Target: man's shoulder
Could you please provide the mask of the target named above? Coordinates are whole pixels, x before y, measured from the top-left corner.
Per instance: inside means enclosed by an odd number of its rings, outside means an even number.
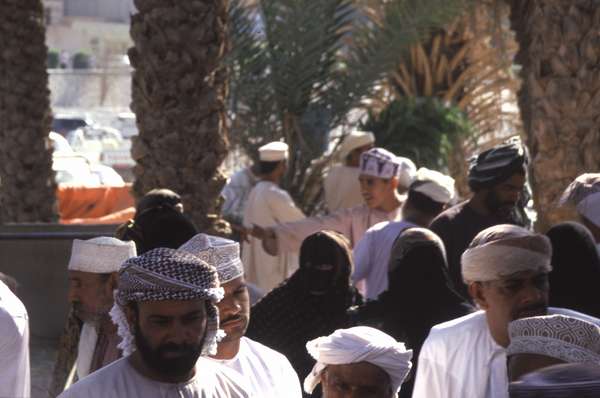
[[[484,311],[477,311],[477,312],[470,314],[433,326],[427,340],[436,341],[442,341],[456,337],[463,337],[482,331],[482,326],[487,327]]]
[[[244,336],[242,339],[243,343],[247,344],[248,348],[252,351],[256,353],[260,358],[266,362],[273,361],[282,361],[289,362],[285,356],[279,352],[256,341]]]
[[[467,205],[468,201],[465,201],[454,206],[446,210],[441,213],[431,222],[430,227],[433,230],[437,232],[436,229],[443,228],[447,226],[451,225],[462,220],[465,214],[465,210],[469,208]]]
[[[116,385],[118,384],[117,379],[126,377],[125,370],[127,358],[122,358],[94,372],[78,381],[58,397],[60,398],[83,397],[92,397],[101,396]]]

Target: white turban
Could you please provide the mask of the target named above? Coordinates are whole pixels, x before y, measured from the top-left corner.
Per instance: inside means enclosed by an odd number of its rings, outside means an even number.
[[[244,275],[244,271],[242,262],[240,258],[240,248],[237,242],[227,239],[201,233],[196,235],[191,239],[180,247],[179,250],[190,253],[198,257],[209,265],[215,267],[217,271],[220,283],[224,284]]]
[[[258,149],[260,161],[269,162],[274,162],[286,160],[288,157],[288,152],[289,148],[287,144],[283,142],[278,141],[274,141],[262,146]]]
[[[600,228],[600,173],[587,173],[578,177],[567,187],[560,200],[560,204],[563,205],[568,202],[576,206],[578,213]]]
[[[550,241],[546,236],[534,233],[518,226],[505,224],[491,227],[480,232],[473,240],[469,247],[463,254],[461,259],[463,280],[465,283],[490,281],[499,279],[520,272],[529,271],[549,273],[552,269],[551,263],[552,249]]]
[[[436,202],[446,204],[450,202],[453,198],[455,193],[455,180],[451,177],[443,174],[439,172],[422,167],[417,171],[415,180],[411,189],[417,192],[419,192]]]
[[[134,241],[122,241],[118,239],[110,237],[100,237],[87,240],[81,240],[75,239],[73,242],[71,257],[67,268],[72,271],[79,271],[93,273],[109,273],[118,272],[122,264],[130,258],[136,256],[136,247]]]
[[[412,350],[407,350],[404,345],[385,333],[370,327],[361,326],[348,329],[340,329],[328,336],[318,338],[308,342],[306,346],[309,353],[317,362],[304,382],[304,390],[310,394],[320,382],[323,370],[329,365],[338,365],[367,362],[379,367],[389,375],[393,392],[397,394],[411,367]]]
[[[353,131],[344,138],[342,143],[339,149],[339,159],[342,161],[355,149],[366,146],[367,145],[374,144],[375,138],[373,134],[369,132],[357,131]]]
[[[561,315],[546,315],[515,320],[509,324],[510,344],[507,349],[507,355],[528,354],[536,354],[554,358],[570,363],[587,363],[600,365],[600,328],[592,323],[572,317]]]

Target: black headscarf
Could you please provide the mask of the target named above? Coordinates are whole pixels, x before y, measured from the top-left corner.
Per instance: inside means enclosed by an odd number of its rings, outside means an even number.
[[[376,301],[367,303],[363,308],[363,319],[366,323],[379,324],[381,329],[399,341],[405,342],[407,346],[413,350],[413,362],[415,366],[412,375],[402,386],[400,397],[411,397],[416,367],[420,350],[432,326],[470,313],[475,310],[452,289],[448,274],[445,250],[441,239],[432,231],[422,228],[411,228],[402,232],[393,245],[389,263],[388,290],[382,293]],[[359,310],[358,319],[362,318]]]
[[[336,232],[322,231],[308,237],[302,244],[300,251],[300,267],[291,277],[269,293],[252,307],[250,321],[246,336],[263,344],[283,354],[288,358],[301,380],[307,377],[315,362],[306,350],[306,343],[315,338],[331,334],[335,330],[348,327],[350,323],[346,312],[347,308],[360,302],[360,296],[350,284],[350,277],[353,267],[350,247],[346,238]],[[324,264],[333,265],[331,272],[314,270],[314,266]],[[311,294],[317,292],[323,294]]]
[[[137,214],[134,219],[128,222],[125,228],[121,229],[119,233],[119,238],[126,241],[131,240],[135,241],[138,256],[150,250],[157,248],[169,248],[176,249],[185,243],[198,233],[196,228],[192,222],[183,214],[171,206],[167,205],[163,206],[161,205],[144,210]]]
[[[550,274],[550,297],[549,302],[551,306],[573,309],[600,318],[600,262],[594,239],[590,231],[584,226],[575,222],[565,222],[554,226],[546,233],[551,241],[553,249],[552,262],[553,270]]]
[[[510,398],[596,398],[600,396],[600,367],[594,364],[572,363],[567,364],[561,364],[537,370],[526,375],[520,380],[516,382],[510,383],[509,390]]]
[[[470,160],[468,180],[469,186],[473,192],[492,187],[506,180],[518,172],[525,174],[528,161],[528,154],[526,148],[518,137],[514,137],[504,143],[481,153]]]

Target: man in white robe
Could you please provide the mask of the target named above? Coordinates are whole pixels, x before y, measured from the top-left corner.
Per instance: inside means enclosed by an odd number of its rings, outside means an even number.
[[[354,207],[364,203],[358,178],[360,174],[360,155],[366,151],[372,148],[375,141],[375,136],[371,133],[359,131],[353,131],[344,138],[337,155],[339,163],[334,165],[328,170],[323,182],[325,201],[329,212],[334,212],[340,209],[344,209]]]
[[[244,209],[250,193],[253,188],[259,180],[258,173],[254,172],[257,167],[245,167],[233,174],[227,184],[223,189],[221,194],[225,199],[221,210],[224,217],[231,223],[238,225],[243,224]]]
[[[508,385],[506,348],[509,344],[508,324],[513,320],[528,317],[548,314],[560,314],[577,317],[581,319],[591,318],[574,311],[547,307],[549,286],[548,275],[552,268],[550,264],[552,251],[550,242],[544,235],[536,234],[518,226],[502,224],[485,229],[476,236],[462,257],[462,274],[471,296],[481,310],[472,314],[434,326],[421,349],[413,394],[413,398],[508,398]]]
[[[30,369],[29,346],[29,326],[27,310],[23,304],[4,282],[0,281],[0,397],[30,397]]]
[[[355,397],[388,398],[396,397],[404,380],[411,369],[412,350],[407,350],[404,345],[385,333],[370,327],[360,326],[347,329],[339,329],[328,336],[320,337],[311,341],[306,344],[307,349],[316,362],[311,372],[304,381],[304,388],[307,393],[311,394],[318,384],[322,384],[323,398],[350,398]]]
[[[288,146],[281,142],[273,142],[259,148],[260,167],[262,178],[251,191],[245,207],[243,225],[250,230],[255,226],[263,227],[270,227],[278,224],[300,220],[305,217],[301,210],[297,208],[288,192],[279,187],[279,182],[285,173],[288,154]],[[247,281],[255,285],[265,293],[271,290],[295,272],[298,267],[298,260],[297,255],[290,253],[270,254],[265,251],[260,240],[250,236],[243,245],[242,256]]]
[[[407,197],[402,210],[403,216],[401,221],[386,221],[375,225],[369,229],[353,250],[355,267],[352,277],[354,284],[364,283],[363,296],[368,299],[374,299],[388,287],[388,264],[393,244],[402,231],[408,228],[419,226],[426,228],[435,217],[444,209],[454,196],[455,190],[454,179],[436,171],[422,168],[417,171],[415,180],[410,186]]]
[[[568,203],[575,206],[581,221],[592,233],[595,239],[599,255],[600,255],[600,173],[586,173],[576,178],[567,188],[564,192],[560,200],[561,205]]]
[[[75,316],[83,322],[78,345],[78,354],[76,362],[76,375],[80,379],[115,360],[120,356],[117,349],[118,339],[116,328],[110,319],[109,312],[114,303],[113,292],[117,286],[117,273],[120,267],[127,259],[136,256],[136,247],[133,241],[126,242],[110,237],[99,237],[83,241],[76,238],[73,242],[71,257],[68,265],[69,275],[69,300],[73,308]]]
[[[195,255],[210,265],[215,267],[225,294],[223,299],[217,305],[219,311],[221,328],[225,331],[226,335],[218,344],[217,352],[210,360],[229,368],[237,373],[239,379],[244,380],[245,384],[252,389],[248,391],[255,397],[268,398],[302,398],[298,377],[288,359],[281,354],[263,345],[244,336],[247,328],[250,316],[250,302],[244,276],[243,266],[239,256],[239,244],[230,240],[204,234],[198,234],[179,249]]]
[[[387,221],[397,221],[401,219],[401,208],[403,200],[397,191],[398,185],[398,174],[402,165],[402,160],[383,148],[374,148],[361,155],[361,173],[359,179],[365,204],[349,209],[339,210],[329,215],[306,218],[296,222],[280,223],[275,226],[263,229],[255,227],[251,233],[263,240],[263,247],[271,254],[291,252],[297,253],[303,240],[314,233],[324,230],[333,230],[345,235],[350,241],[352,248],[361,239],[368,228],[380,222]]]
[[[60,397],[65,398],[79,397],[84,398],[145,398],[150,397],[173,398],[194,398],[201,397],[228,398],[249,397],[246,386],[241,384],[229,370],[200,357],[216,353],[219,322],[216,304],[223,296],[224,289],[220,288],[216,270],[194,255],[166,248],[157,248],[125,261],[119,273],[118,289],[115,294],[116,302],[111,311],[111,316],[118,327],[118,333],[122,340],[119,346],[123,351],[124,357],[84,378],[65,391]]]

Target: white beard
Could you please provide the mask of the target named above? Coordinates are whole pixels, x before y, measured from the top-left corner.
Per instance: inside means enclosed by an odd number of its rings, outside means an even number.
[[[78,347],[78,353],[76,367],[77,365],[77,375],[78,379],[81,379],[89,374],[94,353],[98,337],[98,334],[94,325],[86,322],[83,325],[80,336]]]

